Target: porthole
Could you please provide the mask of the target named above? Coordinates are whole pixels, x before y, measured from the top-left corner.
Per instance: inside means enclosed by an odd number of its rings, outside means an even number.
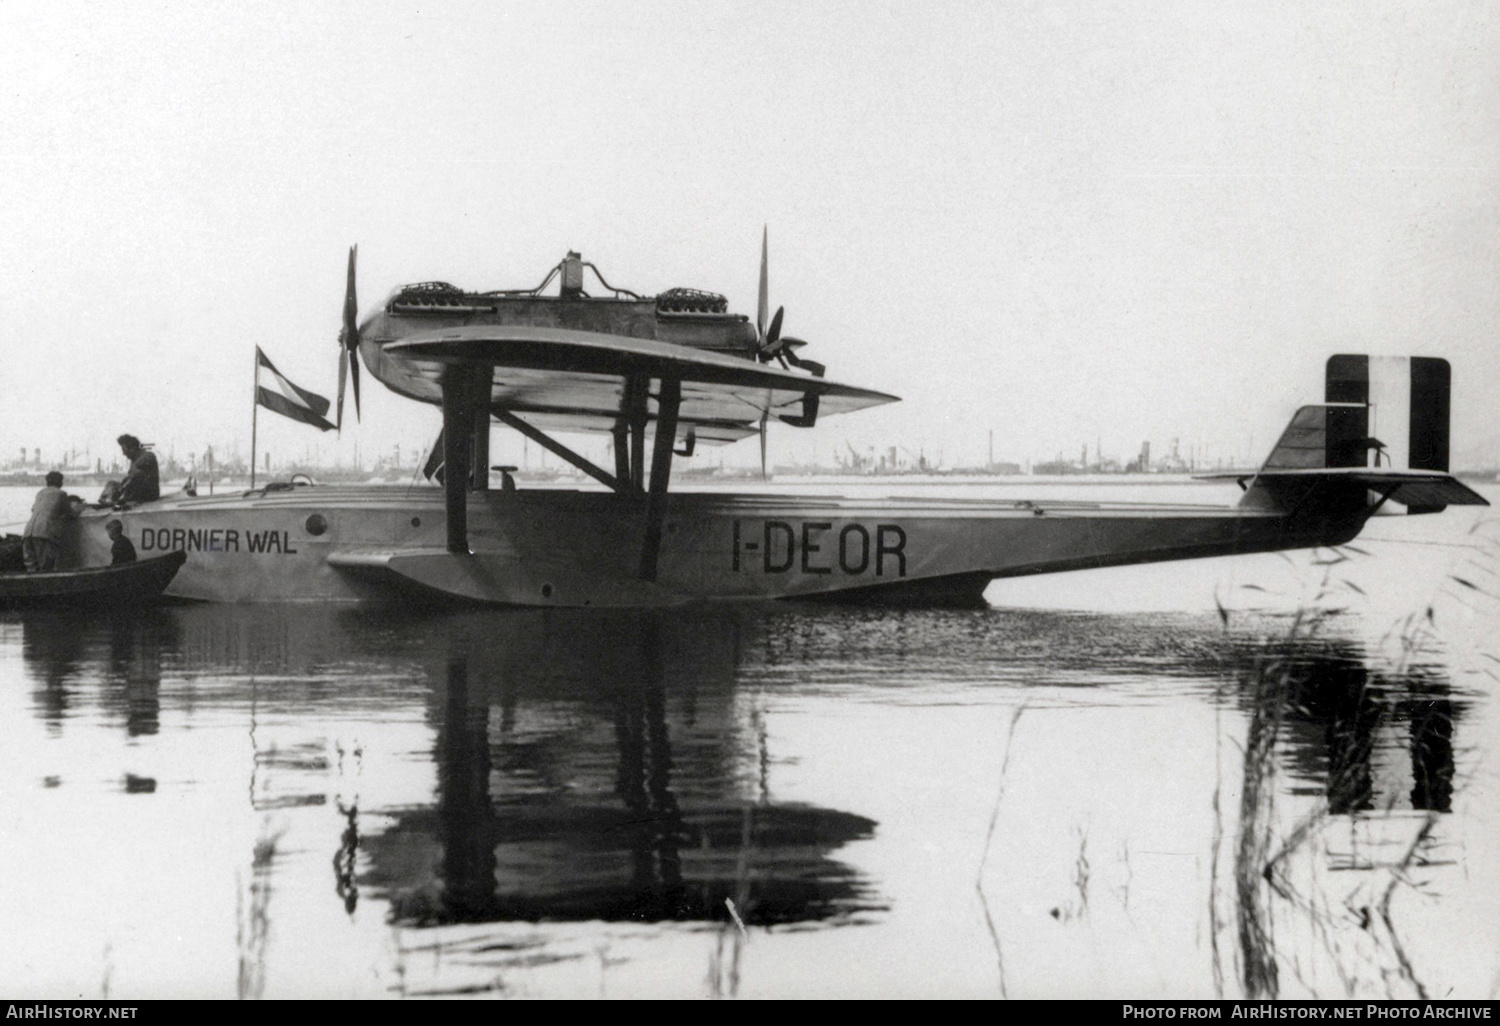
[[[420,517],[412,517],[410,523],[413,528],[419,528],[421,525],[421,521]]]
[[[541,593],[544,598],[550,598],[553,593],[553,588],[551,584],[542,584]]]
[[[328,523],[326,519],[323,515],[315,513],[308,517],[305,524],[306,530],[308,534],[316,537],[324,534],[328,529]]]

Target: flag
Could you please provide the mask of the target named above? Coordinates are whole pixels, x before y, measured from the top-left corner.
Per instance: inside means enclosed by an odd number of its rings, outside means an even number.
[[[289,418],[307,423],[325,431],[334,429],[334,425],[325,418],[331,404],[327,399],[297,386],[281,374],[257,346],[256,350],[257,360],[256,403]]]

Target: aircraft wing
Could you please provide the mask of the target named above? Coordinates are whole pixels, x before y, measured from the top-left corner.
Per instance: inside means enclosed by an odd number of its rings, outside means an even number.
[[[693,430],[700,442],[730,442],[757,433],[761,417],[801,416],[807,397],[817,397],[819,417],[842,413],[898,400],[895,396],[793,372],[732,356],[660,341],[546,326],[477,325],[439,329],[361,348],[372,373],[397,392],[422,401],[441,402],[440,378],[449,364],[488,364],[491,368],[491,406],[520,415],[536,427],[556,431],[608,432],[618,422],[626,380],[632,377],[676,377],[683,383],[678,434]]]

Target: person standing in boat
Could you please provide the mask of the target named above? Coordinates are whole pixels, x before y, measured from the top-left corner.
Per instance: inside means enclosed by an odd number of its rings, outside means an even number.
[[[116,439],[125,457],[131,464],[113,500],[118,504],[133,504],[154,501],[160,497],[158,464],[155,454],[144,448],[138,438],[129,434],[123,434]]]
[[[112,556],[111,565],[117,565],[136,562],[137,555],[134,545],[124,534],[122,521],[113,518],[105,526],[105,530],[112,543],[111,550]]]
[[[63,476],[60,472],[52,471],[45,476],[45,487],[37,494],[30,519],[23,534],[23,557],[28,573],[55,570],[60,546],[68,521],[77,515],[71,497],[62,490]]]

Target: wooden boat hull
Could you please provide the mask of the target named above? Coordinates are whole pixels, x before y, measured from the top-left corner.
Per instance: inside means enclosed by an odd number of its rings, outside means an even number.
[[[187,553],[176,551],[132,563],[32,573],[0,573],[0,608],[20,608],[66,606],[106,606],[127,608],[159,599],[172,579],[187,560]]]

